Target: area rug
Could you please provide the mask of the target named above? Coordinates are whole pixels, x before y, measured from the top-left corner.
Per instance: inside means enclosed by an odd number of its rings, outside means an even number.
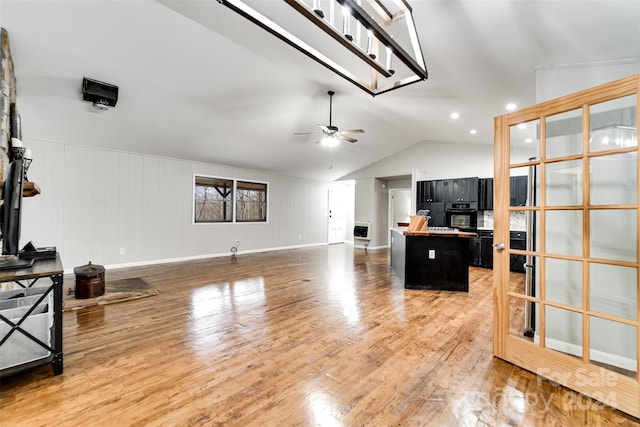
[[[158,290],[153,288],[140,277],[135,277],[117,280],[106,281],[105,286],[105,294],[99,297],[86,299],[76,299],[74,295],[68,296],[64,301],[64,311],[76,310],[87,307],[110,304],[133,300],[153,296],[158,294]]]

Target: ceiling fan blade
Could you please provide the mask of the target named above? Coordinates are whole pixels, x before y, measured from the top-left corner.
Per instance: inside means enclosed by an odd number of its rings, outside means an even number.
[[[345,130],[339,131],[344,134],[345,133],[364,133],[366,132],[362,129],[353,129],[349,130]]]
[[[353,143],[357,142],[357,139],[352,138],[344,135],[337,135],[336,137],[339,139],[349,142]]]
[[[294,135],[312,135],[317,134],[316,132],[295,132]]]

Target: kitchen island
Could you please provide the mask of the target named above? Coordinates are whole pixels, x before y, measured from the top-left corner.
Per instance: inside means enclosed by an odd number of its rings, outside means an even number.
[[[441,231],[408,231],[402,228],[391,228],[391,265],[406,289],[437,290],[468,292],[469,286],[469,265],[471,258],[469,239],[477,236],[475,233],[451,230]]]

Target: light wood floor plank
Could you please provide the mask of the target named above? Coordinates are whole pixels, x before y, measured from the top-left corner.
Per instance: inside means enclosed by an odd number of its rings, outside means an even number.
[[[572,405],[573,392],[537,379],[535,375],[492,357],[492,270],[470,268],[470,293],[404,290],[390,268],[388,251],[364,251],[345,244],[123,269],[107,271],[107,279],[141,276],[160,292],[154,297],[105,306],[91,307],[64,314],[65,371],[61,376],[53,376],[48,366],[1,380],[0,387],[0,426],[102,425],[177,426],[200,425],[382,426],[483,425],[636,425],[638,420],[593,402]]]

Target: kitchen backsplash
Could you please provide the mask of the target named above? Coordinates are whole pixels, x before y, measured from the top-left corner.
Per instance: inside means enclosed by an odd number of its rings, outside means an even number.
[[[525,216],[524,212],[510,212],[510,231],[526,231],[526,225]],[[479,211],[478,214],[477,224],[478,228],[483,229],[493,229],[494,225],[493,216],[493,211]]]

